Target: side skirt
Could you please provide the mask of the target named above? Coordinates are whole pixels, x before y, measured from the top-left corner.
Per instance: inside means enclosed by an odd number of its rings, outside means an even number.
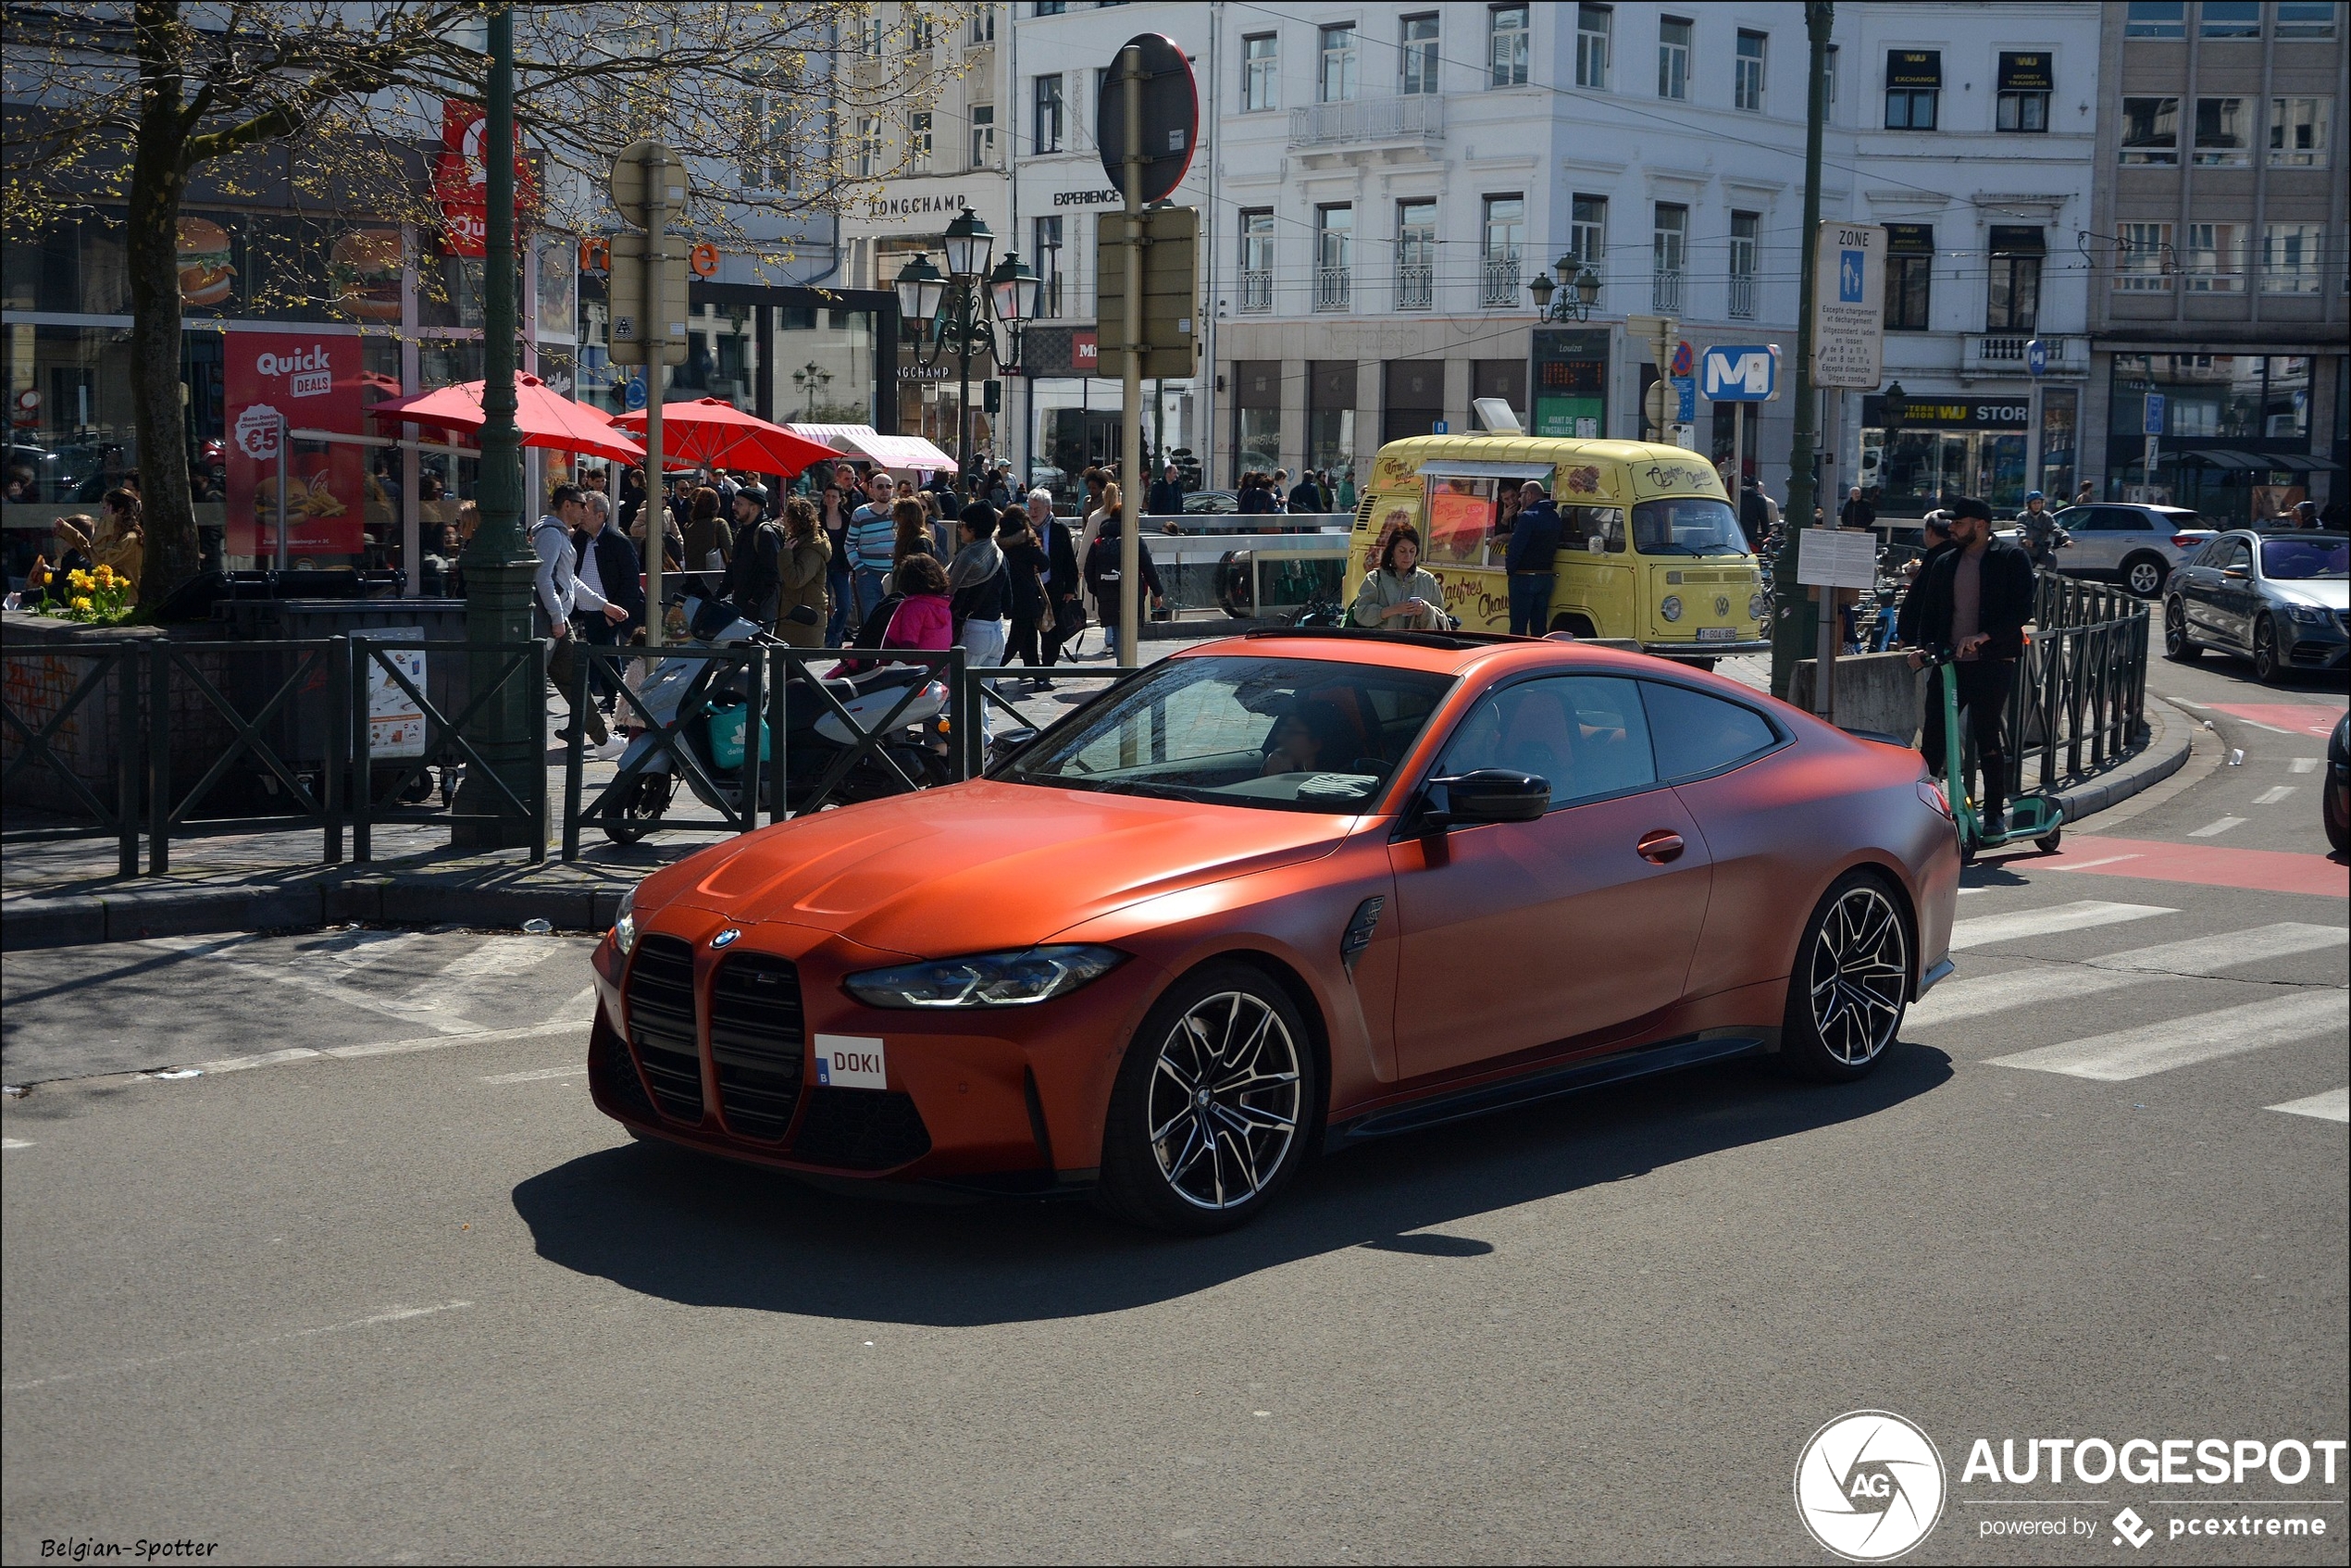
[[[1426,1128],[1588,1089],[1723,1060],[1775,1051],[1778,1032],[1768,1028],[1710,1031],[1494,1083],[1487,1083],[1331,1125],[1324,1140],[1325,1151],[1333,1151],[1364,1140]]]

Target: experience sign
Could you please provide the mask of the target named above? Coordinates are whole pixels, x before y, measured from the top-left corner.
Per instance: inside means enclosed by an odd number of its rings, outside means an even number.
[[[1829,220],[1821,223],[1816,238],[1812,380],[1817,387],[1875,391],[1882,376],[1885,231],[1877,226]]]

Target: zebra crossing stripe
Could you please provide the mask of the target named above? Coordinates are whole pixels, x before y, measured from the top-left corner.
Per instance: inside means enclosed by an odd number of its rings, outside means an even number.
[[[2338,1088],[2301,1099],[2266,1107],[2272,1111],[2340,1123],[2351,1122],[2351,1088]]]
[[[2351,938],[2344,929],[2297,922],[2285,922],[2243,931],[2158,944],[2055,965],[1945,982],[1909,1010],[1909,1027],[1924,1028],[2016,1008],[2072,1000],[2131,987],[2146,975],[2212,977],[2220,971],[2271,959],[2345,946]]]
[[[2342,1027],[2345,1004],[2340,992],[2331,989],[2224,1008],[1990,1059],[1990,1064],[2117,1083],[2327,1033]]]
[[[1910,1028],[1926,1028],[2011,1009],[2081,998],[2140,984],[2138,977],[2068,964],[1944,982],[1909,1009],[1905,1024]]]
[[[1949,946],[1953,951],[2039,936],[2122,923],[2179,912],[2170,907],[2086,900],[2045,908],[1959,920],[1954,924]]]
[[[2239,931],[2185,940],[2079,961],[2090,966],[2146,973],[2204,975],[2264,960],[2345,947],[2351,938],[2345,928],[2298,922],[2284,922]]]

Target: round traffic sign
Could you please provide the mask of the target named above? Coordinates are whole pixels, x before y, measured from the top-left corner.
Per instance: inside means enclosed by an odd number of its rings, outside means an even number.
[[[1671,416],[1674,409],[1673,390],[1669,380],[1660,380],[1651,383],[1644,400],[1648,425],[1661,431],[1672,422]]]
[[[628,409],[632,411],[644,409],[647,400],[646,384],[641,376],[633,376],[624,386],[624,400]]]
[[[1101,164],[1113,187],[1126,193],[1126,125],[1123,58],[1127,49],[1138,50],[1140,59],[1142,202],[1163,201],[1181,182],[1198,140],[1199,108],[1196,82],[1183,50],[1164,35],[1145,33],[1129,40],[1101,76],[1096,124]]]
[[[1692,376],[1693,352],[1692,346],[1686,339],[1677,342],[1671,358],[1671,376],[1677,378],[1686,378]]]

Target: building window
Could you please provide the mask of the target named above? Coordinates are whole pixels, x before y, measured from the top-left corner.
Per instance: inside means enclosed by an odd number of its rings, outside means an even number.
[[[1490,86],[1499,88],[1524,85],[1528,82],[1530,8],[1524,4],[1492,6],[1489,11],[1489,47]]]
[[[2196,101],[2196,131],[2193,161],[2196,167],[2220,168],[2249,168],[2251,161],[2252,131],[2247,99],[2231,97],[2199,97]]]
[[[2182,269],[2184,288],[2191,292],[2236,292],[2242,291],[2247,226],[2236,223],[2194,222],[2186,226],[2186,253]]]
[[[2030,333],[2036,330],[2039,292],[2046,243],[2043,231],[2038,226],[1995,226],[1991,230],[1991,255],[1987,293],[1986,331]]]
[[[1887,55],[1885,127],[1890,130],[1931,131],[1936,129],[1941,75],[1940,50],[1892,50]]]
[[[971,148],[970,166],[975,168],[993,168],[996,160],[996,133],[994,106],[982,104],[974,106],[971,110]]]
[[[1235,461],[1238,470],[1262,469],[1269,472],[1280,465],[1282,361],[1234,361]]]
[[[2127,222],[2121,225],[2120,233],[2122,248],[2116,267],[2115,288],[2121,292],[2170,292],[2174,264],[2171,223],[2166,222]]]
[[[1757,267],[1760,215],[1751,212],[1732,212],[1729,248],[1729,283],[1728,316],[1734,319],[1751,319],[1756,316]]]
[[[2272,99],[2269,132],[2269,165],[2272,168],[2322,168],[2326,166],[2331,99],[2317,97],[2283,97]]]
[[[1032,150],[1039,154],[1062,151],[1064,128],[1064,79],[1058,72],[1036,77],[1033,85],[1033,119]]]
[[[1037,291],[1036,314],[1044,319],[1059,318],[1063,314],[1064,293],[1064,220],[1061,214],[1032,218],[1033,250],[1032,264],[1039,280]]]
[[[1658,51],[1658,94],[1661,99],[1686,101],[1691,56],[1692,23],[1687,19],[1665,17],[1661,19]]]
[[[1401,78],[1400,90],[1405,95],[1433,93],[1438,92],[1439,19],[1435,13],[1404,17],[1400,23]]]
[[[2205,39],[2258,39],[2261,31],[2261,0],[2203,0],[2200,9],[2199,36]]]
[[[929,51],[934,45],[936,26],[933,19],[918,13],[909,19],[909,44],[912,51],[918,53]]]
[[[2126,12],[2125,38],[2177,40],[2185,38],[2185,0],[2130,0]]]
[[[1884,327],[1890,330],[1926,330],[1930,329],[1931,279],[1934,245],[1933,226],[1926,224],[1887,224],[1887,262],[1884,301]]]
[[[2145,165],[2172,166],[2178,164],[2178,99],[2174,97],[2127,97],[2123,98],[2120,161],[2123,166]]]
[[[1360,58],[1355,24],[1346,23],[1320,29],[1320,58],[1319,98],[1323,103],[1352,101],[1358,96]]]
[[[974,45],[992,44],[996,37],[996,6],[984,5],[977,7],[971,16],[967,35],[968,43]]]
[[[1037,0],[1032,15],[1039,18],[1064,15],[1066,11],[1066,0]]]
[[[1572,199],[1568,253],[1579,268],[1588,267],[1604,283],[1607,273],[1605,250],[1607,203],[1605,197],[1574,193]]]
[[[2279,0],[2276,9],[2275,36],[2281,40],[2333,40],[2337,35],[2339,5],[2336,0]]]
[[[1525,205],[1522,194],[1488,195],[1484,200],[1484,224],[1482,240],[1480,304],[1486,308],[1510,307],[1519,302]]]
[[[2051,56],[2046,52],[2001,52],[1998,56],[1998,92],[1995,125],[1999,131],[2045,132],[2048,125],[2048,106],[2053,85]]]
[[[1273,109],[1278,106],[1278,41],[1275,34],[1246,36],[1243,41],[1242,110],[1246,112]]]
[[[1582,4],[1578,6],[1577,21],[1575,78],[1578,87],[1606,91],[1609,81],[1612,8],[1605,5]]]
[[[1358,363],[1350,359],[1338,361],[1307,361],[1307,428],[1306,466],[1319,469],[1349,469],[1354,466]]]
[[[1825,48],[1822,73],[1822,85],[1824,103],[1833,107],[1836,101],[1836,84],[1839,63],[1839,45],[1830,44]]]
[[[929,111],[912,111],[907,118],[907,139],[910,170],[916,174],[928,174],[932,168],[933,137],[933,114]]]
[[[870,178],[878,175],[883,167],[881,120],[877,116],[861,117],[857,155],[857,170],[861,177]]]
[[[2266,293],[2317,293],[2320,292],[2320,259],[2322,226],[2315,222],[2267,224],[2263,237],[2261,267],[2261,291]]]
[[[1397,242],[1396,307],[1400,310],[1423,310],[1432,307],[1437,216],[1437,203],[1433,200],[1412,200],[1399,203],[1397,218]]]
[[[1353,212],[1351,205],[1339,204],[1317,206],[1315,215],[1316,248],[1315,309],[1340,312],[1351,308],[1351,246]]]
[[[793,183],[792,143],[789,94],[780,91],[762,89],[746,93],[744,148],[739,167],[740,182],[748,189],[789,191]]]
[[[1764,107],[1765,73],[1767,35],[1761,32],[1742,29],[1737,31],[1735,65],[1734,106],[1736,109],[1760,113]]]
[[[1654,206],[1652,310],[1678,315],[1681,311],[1686,267],[1688,213],[1686,205],[1660,203]]]
[[[1247,313],[1263,313],[1272,309],[1275,221],[1271,209],[1243,210],[1239,215],[1240,311]]]

